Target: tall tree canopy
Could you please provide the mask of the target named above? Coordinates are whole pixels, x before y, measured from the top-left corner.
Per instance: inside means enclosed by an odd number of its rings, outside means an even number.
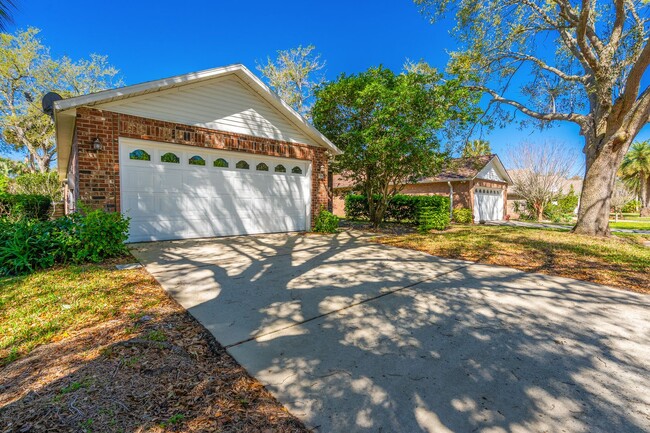
[[[98,91],[121,84],[116,78],[118,71],[107,63],[107,57],[93,54],[90,58],[77,61],[64,57],[58,59],[52,58],[47,47],[42,44],[38,36],[39,30],[32,28],[14,34],[0,33],[0,150],[21,152],[27,154],[29,168],[33,171],[45,172],[49,170],[55,155],[53,120],[42,112],[41,97],[49,91],[55,91],[65,97],[74,96]]]
[[[422,67],[397,75],[387,68],[379,67],[354,75],[342,75],[334,82],[326,84],[316,91],[316,100],[313,110],[314,125],[345,152],[334,161],[333,170],[353,182],[355,188],[363,192],[368,197],[370,217],[375,226],[381,222],[390,197],[400,191],[405,184],[413,182],[423,176],[434,174],[435,166],[440,164],[446,155],[439,142],[439,132],[453,122],[473,121],[478,117],[479,111],[476,105],[480,96],[462,86],[459,79],[442,80],[442,75],[427,67]]]
[[[320,59],[320,54],[313,53],[316,48],[312,45],[304,47],[300,46],[287,50],[278,51],[275,61],[269,57],[265,65],[258,64],[257,68],[267,79],[270,85],[279,96],[293,108],[303,116],[310,118],[310,113],[314,90],[324,79],[320,72],[325,66],[325,62]]]
[[[579,2],[567,0],[414,0],[433,20],[455,11],[457,24],[455,32],[460,44],[459,50],[451,54],[450,71],[467,73],[474,78],[471,84],[487,93],[500,108],[512,107],[544,125],[549,122],[564,121],[577,123],[584,138],[584,151],[586,158],[586,172],[575,232],[594,235],[608,235],[610,201],[619,165],[630,144],[650,117],[650,88],[641,83],[650,62],[650,46],[648,36],[647,2],[620,0],[607,1],[585,0]],[[508,117],[513,111],[501,111]]]
[[[643,208],[650,207],[650,141],[638,142],[633,143],[628,152],[623,159],[621,166],[621,175],[628,185],[633,187],[637,191]]]
[[[470,157],[474,157],[484,155],[488,155],[492,153],[490,145],[488,141],[484,140],[477,139],[475,140],[467,141],[463,147],[461,154],[461,156],[465,158]]]

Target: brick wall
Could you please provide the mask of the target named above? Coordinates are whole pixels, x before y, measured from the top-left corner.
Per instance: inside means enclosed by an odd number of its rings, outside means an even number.
[[[76,170],[78,174],[77,196],[81,202],[90,207],[116,211],[120,211],[119,158],[119,137],[123,137],[241,152],[263,155],[312,161],[312,219],[322,207],[328,208],[329,200],[327,177],[328,160],[326,149],[312,146],[185,125],[161,121],[88,108],[81,108],[77,110],[76,127],[76,137],[78,149],[77,167],[69,167],[69,175]],[[103,149],[98,151],[93,150],[93,140],[98,137],[102,143]]]

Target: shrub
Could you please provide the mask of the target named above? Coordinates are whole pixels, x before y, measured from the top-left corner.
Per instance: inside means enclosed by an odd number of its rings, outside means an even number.
[[[638,200],[631,200],[626,203],[622,208],[622,212],[625,213],[636,213],[641,207],[641,202]]]
[[[0,173],[0,193],[6,193],[7,191],[8,185],[9,187],[10,178]]]
[[[51,201],[50,197],[39,195],[14,194],[0,193],[0,216],[7,217],[14,220],[25,219],[47,220],[49,217],[49,213],[51,205]]]
[[[427,204],[419,207],[418,212],[418,230],[421,232],[428,232],[433,229],[438,230],[444,230],[449,226],[450,220],[449,213],[443,209],[437,209]]]
[[[435,211],[442,210],[448,214],[450,205],[449,198],[444,196],[421,196],[398,194],[392,197],[389,202],[384,217],[384,221],[390,221],[417,224],[419,220],[419,209],[426,206],[433,208]],[[368,210],[368,205],[366,196],[352,194],[345,197],[345,209],[346,217],[352,219],[369,219]]]
[[[28,173],[20,175],[11,180],[8,187],[10,192],[14,194],[35,195],[41,195],[48,196],[53,202],[57,202],[63,200],[63,188],[56,172],[49,172],[47,173]]]
[[[99,262],[107,258],[125,254],[128,250],[123,242],[127,239],[129,220],[118,213],[110,213],[98,210],[63,217],[50,221],[40,221],[32,219],[11,220],[7,217],[0,219],[0,275],[15,275],[49,267],[56,263],[77,262]]]
[[[574,212],[579,202],[579,197],[575,193],[573,186],[572,185],[569,191],[566,195],[560,196],[557,200],[557,205],[561,214],[566,215],[573,215]]]
[[[457,223],[464,224],[468,224],[472,222],[473,216],[471,209],[465,208],[457,208],[453,210],[453,220]]]
[[[314,227],[313,231],[320,233],[335,233],[339,226],[339,218],[323,208],[319,213],[315,221]]]

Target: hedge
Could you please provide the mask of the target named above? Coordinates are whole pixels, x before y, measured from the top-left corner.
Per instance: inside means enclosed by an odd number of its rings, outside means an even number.
[[[416,224],[418,223],[419,209],[427,207],[428,211],[449,213],[450,202],[448,197],[432,195],[433,196],[396,194],[390,200],[384,216],[384,221],[391,221]],[[350,194],[345,197],[345,213],[347,218],[365,220],[369,219],[368,206],[366,197],[362,195]]]
[[[0,193],[0,217],[7,217],[14,220],[25,219],[34,219],[44,221],[48,219],[50,215],[51,200],[48,196],[32,194],[16,194]]]

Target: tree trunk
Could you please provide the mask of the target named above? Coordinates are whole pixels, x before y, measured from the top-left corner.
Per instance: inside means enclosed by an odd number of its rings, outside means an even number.
[[[576,225],[572,228],[574,233],[595,236],[609,236],[610,232],[609,227],[610,201],[616,178],[617,171],[623,156],[629,146],[621,145],[615,146],[613,140],[603,145],[599,152],[593,151],[586,153],[586,170]]]
[[[535,205],[534,207],[536,211],[536,218],[538,222],[541,221],[542,221],[544,208],[542,205]]]
[[[649,207],[650,205],[650,174],[646,174],[645,179],[641,180],[643,181],[645,186],[644,190],[644,194],[640,194],[642,195],[641,202],[642,200],[642,206],[640,207]]]

